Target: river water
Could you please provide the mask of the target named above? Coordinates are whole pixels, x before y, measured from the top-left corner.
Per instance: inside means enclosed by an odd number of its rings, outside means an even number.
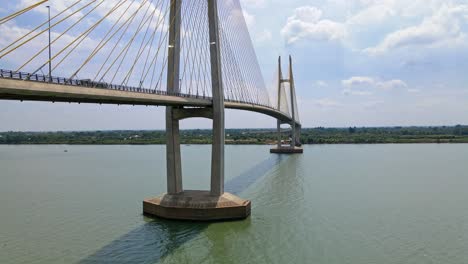
[[[350,145],[306,146],[304,155],[288,156],[270,155],[267,146],[228,146],[226,152],[226,190],[252,201],[252,216],[244,221],[211,224],[167,221],[147,218],[141,214],[142,199],[164,193],[165,187],[165,146],[0,146],[0,263],[314,263],[360,264],[411,263],[468,263],[468,145],[423,145]],[[183,146],[184,188],[189,189],[207,189],[209,185],[210,146]]]

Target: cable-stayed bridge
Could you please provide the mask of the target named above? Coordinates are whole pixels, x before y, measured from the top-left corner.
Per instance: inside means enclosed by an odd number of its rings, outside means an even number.
[[[301,125],[299,120],[291,58],[289,58],[289,78],[283,78],[280,60],[276,98],[269,96],[250,37],[239,0],[106,0],[80,0],[68,1],[66,6],[53,7],[54,1],[43,0],[29,6],[22,6],[18,11],[0,19],[0,30],[4,33],[0,39],[0,99],[42,101],[166,106],[167,162],[167,194],[157,198],[145,200],[143,204],[145,213],[168,218],[204,220],[243,218],[250,214],[250,202],[224,192],[224,108],[230,108],[258,112],[278,119],[278,145],[272,153],[301,153],[299,138]],[[183,190],[179,130],[179,121],[193,116],[213,119],[213,136],[210,191],[187,191]],[[282,146],[281,124],[289,124],[292,129],[290,146]],[[44,21],[35,21],[46,16]]]

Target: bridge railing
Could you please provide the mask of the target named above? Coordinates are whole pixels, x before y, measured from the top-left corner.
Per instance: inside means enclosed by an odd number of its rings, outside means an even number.
[[[89,79],[70,79],[61,77],[51,76],[40,74],[34,74],[23,72],[18,72],[0,69],[0,78],[35,82],[48,83],[62,85],[68,85],[80,87],[93,88],[107,89],[123,91],[132,92],[170,96],[175,96],[187,98],[203,99],[212,100],[212,98],[204,95],[197,95],[181,93],[177,93],[137,87],[120,85],[111,84],[104,82],[96,82]],[[277,110],[269,105],[241,101],[239,100],[225,99],[226,102],[241,103],[256,106],[260,106],[272,109]]]

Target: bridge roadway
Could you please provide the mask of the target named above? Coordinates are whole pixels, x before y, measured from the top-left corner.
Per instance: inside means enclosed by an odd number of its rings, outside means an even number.
[[[179,95],[171,95],[164,93],[154,93],[149,90],[134,88],[127,89],[97,88],[66,84],[51,83],[42,81],[31,81],[20,79],[0,78],[0,99],[7,100],[41,101],[58,102],[92,103],[103,104],[134,105],[163,106],[205,107],[212,105],[212,100],[208,97],[203,98],[192,95],[181,94]],[[260,113],[273,117],[285,123],[292,124],[292,118],[287,114],[270,107],[256,104],[225,100],[225,108],[243,110]],[[296,125],[301,125],[297,121]]]

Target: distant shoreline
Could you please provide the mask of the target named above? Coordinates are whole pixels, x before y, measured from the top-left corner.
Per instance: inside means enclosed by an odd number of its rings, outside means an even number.
[[[463,143],[468,143],[468,126],[456,125],[458,126],[426,127],[373,127],[358,128],[354,127],[344,128],[310,128],[302,129],[301,142],[305,145],[346,144],[409,144],[448,143],[452,144]],[[126,130],[128,131],[82,131],[60,132],[0,132],[0,145],[162,145],[166,144],[165,131]],[[226,129],[226,144],[231,145],[276,145],[277,135],[275,129]],[[211,130],[201,129],[181,130],[181,144],[188,145],[198,145],[211,144]],[[291,131],[284,131],[282,138],[286,144]]]
[[[27,144],[23,143],[13,144],[8,144],[0,143],[0,146],[164,146],[167,144],[153,144],[149,143],[141,144],[118,144],[120,143],[112,144],[98,144],[66,143],[41,143]],[[418,145],[423,144],[446,145],[461,145],[468,144],[468,142],[444,142],[440,143],[434,142],[391,142],[387,143],[322,143],[304,144],[301,145],[305,146],[313,146],[336,145]],[[227,143],[224,145],[235,146],[277,146],[272,144],[235,144]],[[207,143],[199,144],[187,144],[181,143],[181,146],[207,146],[212,144]]]

